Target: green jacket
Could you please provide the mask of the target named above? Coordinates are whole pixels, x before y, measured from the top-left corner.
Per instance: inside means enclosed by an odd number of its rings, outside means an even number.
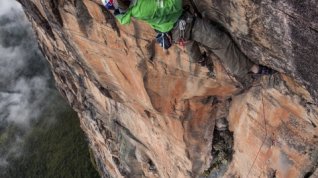
[[[160,0],[137,0],[127,11],[126,13],[119,15],[116,16],[118,20],[121,24],[129,24],[131,21],[132,16],[138,20],[142,20],[153,26],[151,27],[161,32],[167,32],[171,30],[181,15],[183,10],[182,7],[182,0],[162,0],[163,1],[163,5],[159,3]]]

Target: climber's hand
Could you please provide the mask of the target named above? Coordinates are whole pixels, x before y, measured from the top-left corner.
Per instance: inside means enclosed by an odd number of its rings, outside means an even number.
[[[157,44],[158,42],[161,46],[162,47],[165,49],[166,49],[170,48],[172,44],[171,42],[172,40],[171,41],[171,36],[167,33],[158,33],[156,37]]]

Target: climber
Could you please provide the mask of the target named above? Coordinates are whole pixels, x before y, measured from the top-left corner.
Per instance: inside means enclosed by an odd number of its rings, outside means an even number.
[[[211,22],[195,16],[188,11],[184,11],[182,5],[182,0],[101,0],[107,9],[115,9],[114,13],[120,24],[127,24],[131,22],[131,18],[133,17],[138,20],[142,20],[148,23],[158,34],[156,37],[158,43],[165,49],[171,48],[172,43],[178,43],[185,46],[191,58],[194,62],[200,62],[206,58],[202,54],[199,48],[198,43],[202,44],[212,50],[220,59],[223,63],[238,80],[241,81],[245,79],[248,73],[270,74],[274,71],[266,67],[254,63],[244,55],[228,34],[223,31]]]

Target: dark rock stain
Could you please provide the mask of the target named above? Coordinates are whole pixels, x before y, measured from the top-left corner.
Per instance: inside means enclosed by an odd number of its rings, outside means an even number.
[[[53,14],[55,18],[55,19],[60,26],[63,27],[63,20],[61,14],[59,10],[59,0],[50,0],[49,3],[50,6]]]
[[[32,14],[32,16],[28,16],[28,17],[33,19],[36,24],[40,27],[54,40],[56,40],[56,39],[52,30],[52,28],[50,24],[41,14],[41,13],[37,7],[33,2],[30,2],[26,0],[16,0],[21,3],[21,4],[24,8],[24,9],[28,14]]]
[[[76,16],[78,18],[76,18],[79,24],[80,30],[85,34],[88,36],[92,27],[93,23],[93,19],[88,10],[86,6],[82,0],[75,0]]]
[[[120,37],[121,36],[119,27],[117,26],[116,19],[112,14],[111,12],[106,10],[105,7],[100,5],[100,9],[101,9],[103,13],[107,24],[109,24],[114,31],[115,29],[115,33],[116,32],[118,37]]]

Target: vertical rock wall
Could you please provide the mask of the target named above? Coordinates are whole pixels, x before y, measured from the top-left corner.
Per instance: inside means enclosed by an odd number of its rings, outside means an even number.
[[[318,61],[318,0],[306,0],[302,1],[290,0],[276,0],[272,1],[268,0],[231,0],[227,1],[217,0],[195,0],[196,4],[203,15],[221,24],[227,29],[238,43],[241,48],[250,58],[256,62],[270,66],[275,69],[292,76],[298,83],[305,85],[309,92],[316,98],[317,97]]]
[[[276,74],[270,77],[261,77],[255,81],[253,87],[243,91],[214,55],[209,53],[208,67],[192,63],[182,47],[174,46],[166,53],[153,41],[155,33],[146,23],[133,21],[129,26],[118,26],[112,14],[104,9],[98,0],[19,0],[33,25],[38,38],[40,47],[51,65],[58,89],[68,100],[71,105],[79,114],[82,128],[86,132],[90,145],[94,152],[100,174],[104,177],[160,177],[164,178],[193,177],[206,177],[215,175],[233,177],[302,177],[316,174],[317,162],[317,108],[314,103],[316,96],[314,87],[308,92],[304,85],[308,87],[316,85],[297,62],[302,58],[311,62],[309,68],[316,65],[313,59],[301,55],[303,51],[295,48],[296,44],[314,53],[317,47],[312,40],[304,45],[300,45],[295,38],[307,37],[310,41],[317,37],[314,31],[311,36],[306,34],[296,37],[290,30],[289,21],[276,13],[287,14],[274,9],[282,8],[281,4],[289,4],[284,2],[228,1],[201,1],[197,4],[205,16],[222,23],[240,45],[242,49],[252,60],[269,65],[286,74]],[[233,132],[234,146],[228,145],[229,149],[234,149],[225,158],[219,153],[226,153],[216,149],[215,125],[217,129],[226,128]],[[309,25],[315,30],[315,22],[301,21]],[[220,163],[213,162],[216,158],[220,159]],[[223,128],[221,121],[226,120]],[[211,68],[216,75],[211,75]],[[212,147],[215,153],[212,158]],[[310,4],[304,6],[309,8]]]

